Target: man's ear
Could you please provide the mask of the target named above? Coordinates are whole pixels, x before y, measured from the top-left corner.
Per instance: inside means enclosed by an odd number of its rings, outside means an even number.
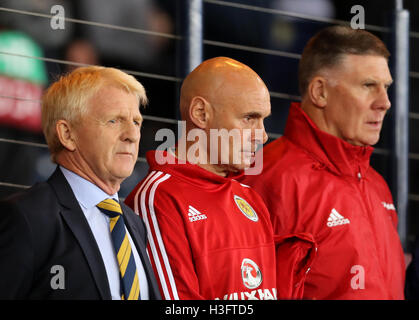
[[[208,101],[202,97],[198,96],[196,96],[192,98],[189,108],[189,116],[191,120],[198,128],[205,129],[207,126],[209,120],[210,114],[210,106]]]
[[[57,136],[59,140],[64,147],[65,148],[70,151],[75,151],[76,147],[76,144],[74,140],[74,133],[72,128],[66,120],[58,120],[56,124],[56,130]]]
[[[327,98],[328,94],[327,81],[324,77],[320,76],[316,76],[309,82],[307,93],[308,97],[315,106],[322,108],[326,106],[327,104]]]

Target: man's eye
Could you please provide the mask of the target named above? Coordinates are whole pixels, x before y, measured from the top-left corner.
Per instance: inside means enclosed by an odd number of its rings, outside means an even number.
[[[111,119],[113,120],[109,120],[108,122],[114,124],[117,122],[115,119]]]

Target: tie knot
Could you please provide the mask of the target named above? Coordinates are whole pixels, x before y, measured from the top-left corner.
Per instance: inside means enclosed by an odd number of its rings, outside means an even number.
[[[102,201],[98,204],[96,205],[103,213],[112,218],[118,216],[122,214],[122,210],[120,205],[118,201],[110,198],[109,198]]]

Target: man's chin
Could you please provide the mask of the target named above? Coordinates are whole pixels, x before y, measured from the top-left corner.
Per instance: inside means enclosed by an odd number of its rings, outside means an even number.
[[[119,166],[118,170],[115,170],[113,175],[118,179],[122,181],[121,182],[127,178],[133,173],[134,167],[131,166],[126,168],[120,167]]]
[[[252,163],[251,163],[247,161],[239,164],[233,164],[229,166],[229,171],[235,172],[239,172],[247,169],[251,167]]]
[[[375,136],[377,137],[372,137],[363,141],[361,145],[364,146],[372,146],[376,145],[379,141],[380,136]]]

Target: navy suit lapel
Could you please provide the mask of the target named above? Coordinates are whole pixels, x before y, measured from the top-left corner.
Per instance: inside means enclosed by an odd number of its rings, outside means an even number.
[[[56,193],[58,199],[63,208],[61,214],[77,240],[85,256],[93,277],[102,299],[111,299],[109,284],[101,254],[87,221],[72,191],[70,186],[59,168],[58,167],[48,181],[52,186]]]
[[[161,299],[161,298],[157,283],[155,279],[154,272],[151,266],[146,250],[146,234],[145,227],[141,225],[142,223],[141,218],[137,215],[128,207],[122,202],[120,202],[123,213],[124,221],[127,228],[133,240],[138,252],[148,279],[149,289],[150,298],[155,299]]]

